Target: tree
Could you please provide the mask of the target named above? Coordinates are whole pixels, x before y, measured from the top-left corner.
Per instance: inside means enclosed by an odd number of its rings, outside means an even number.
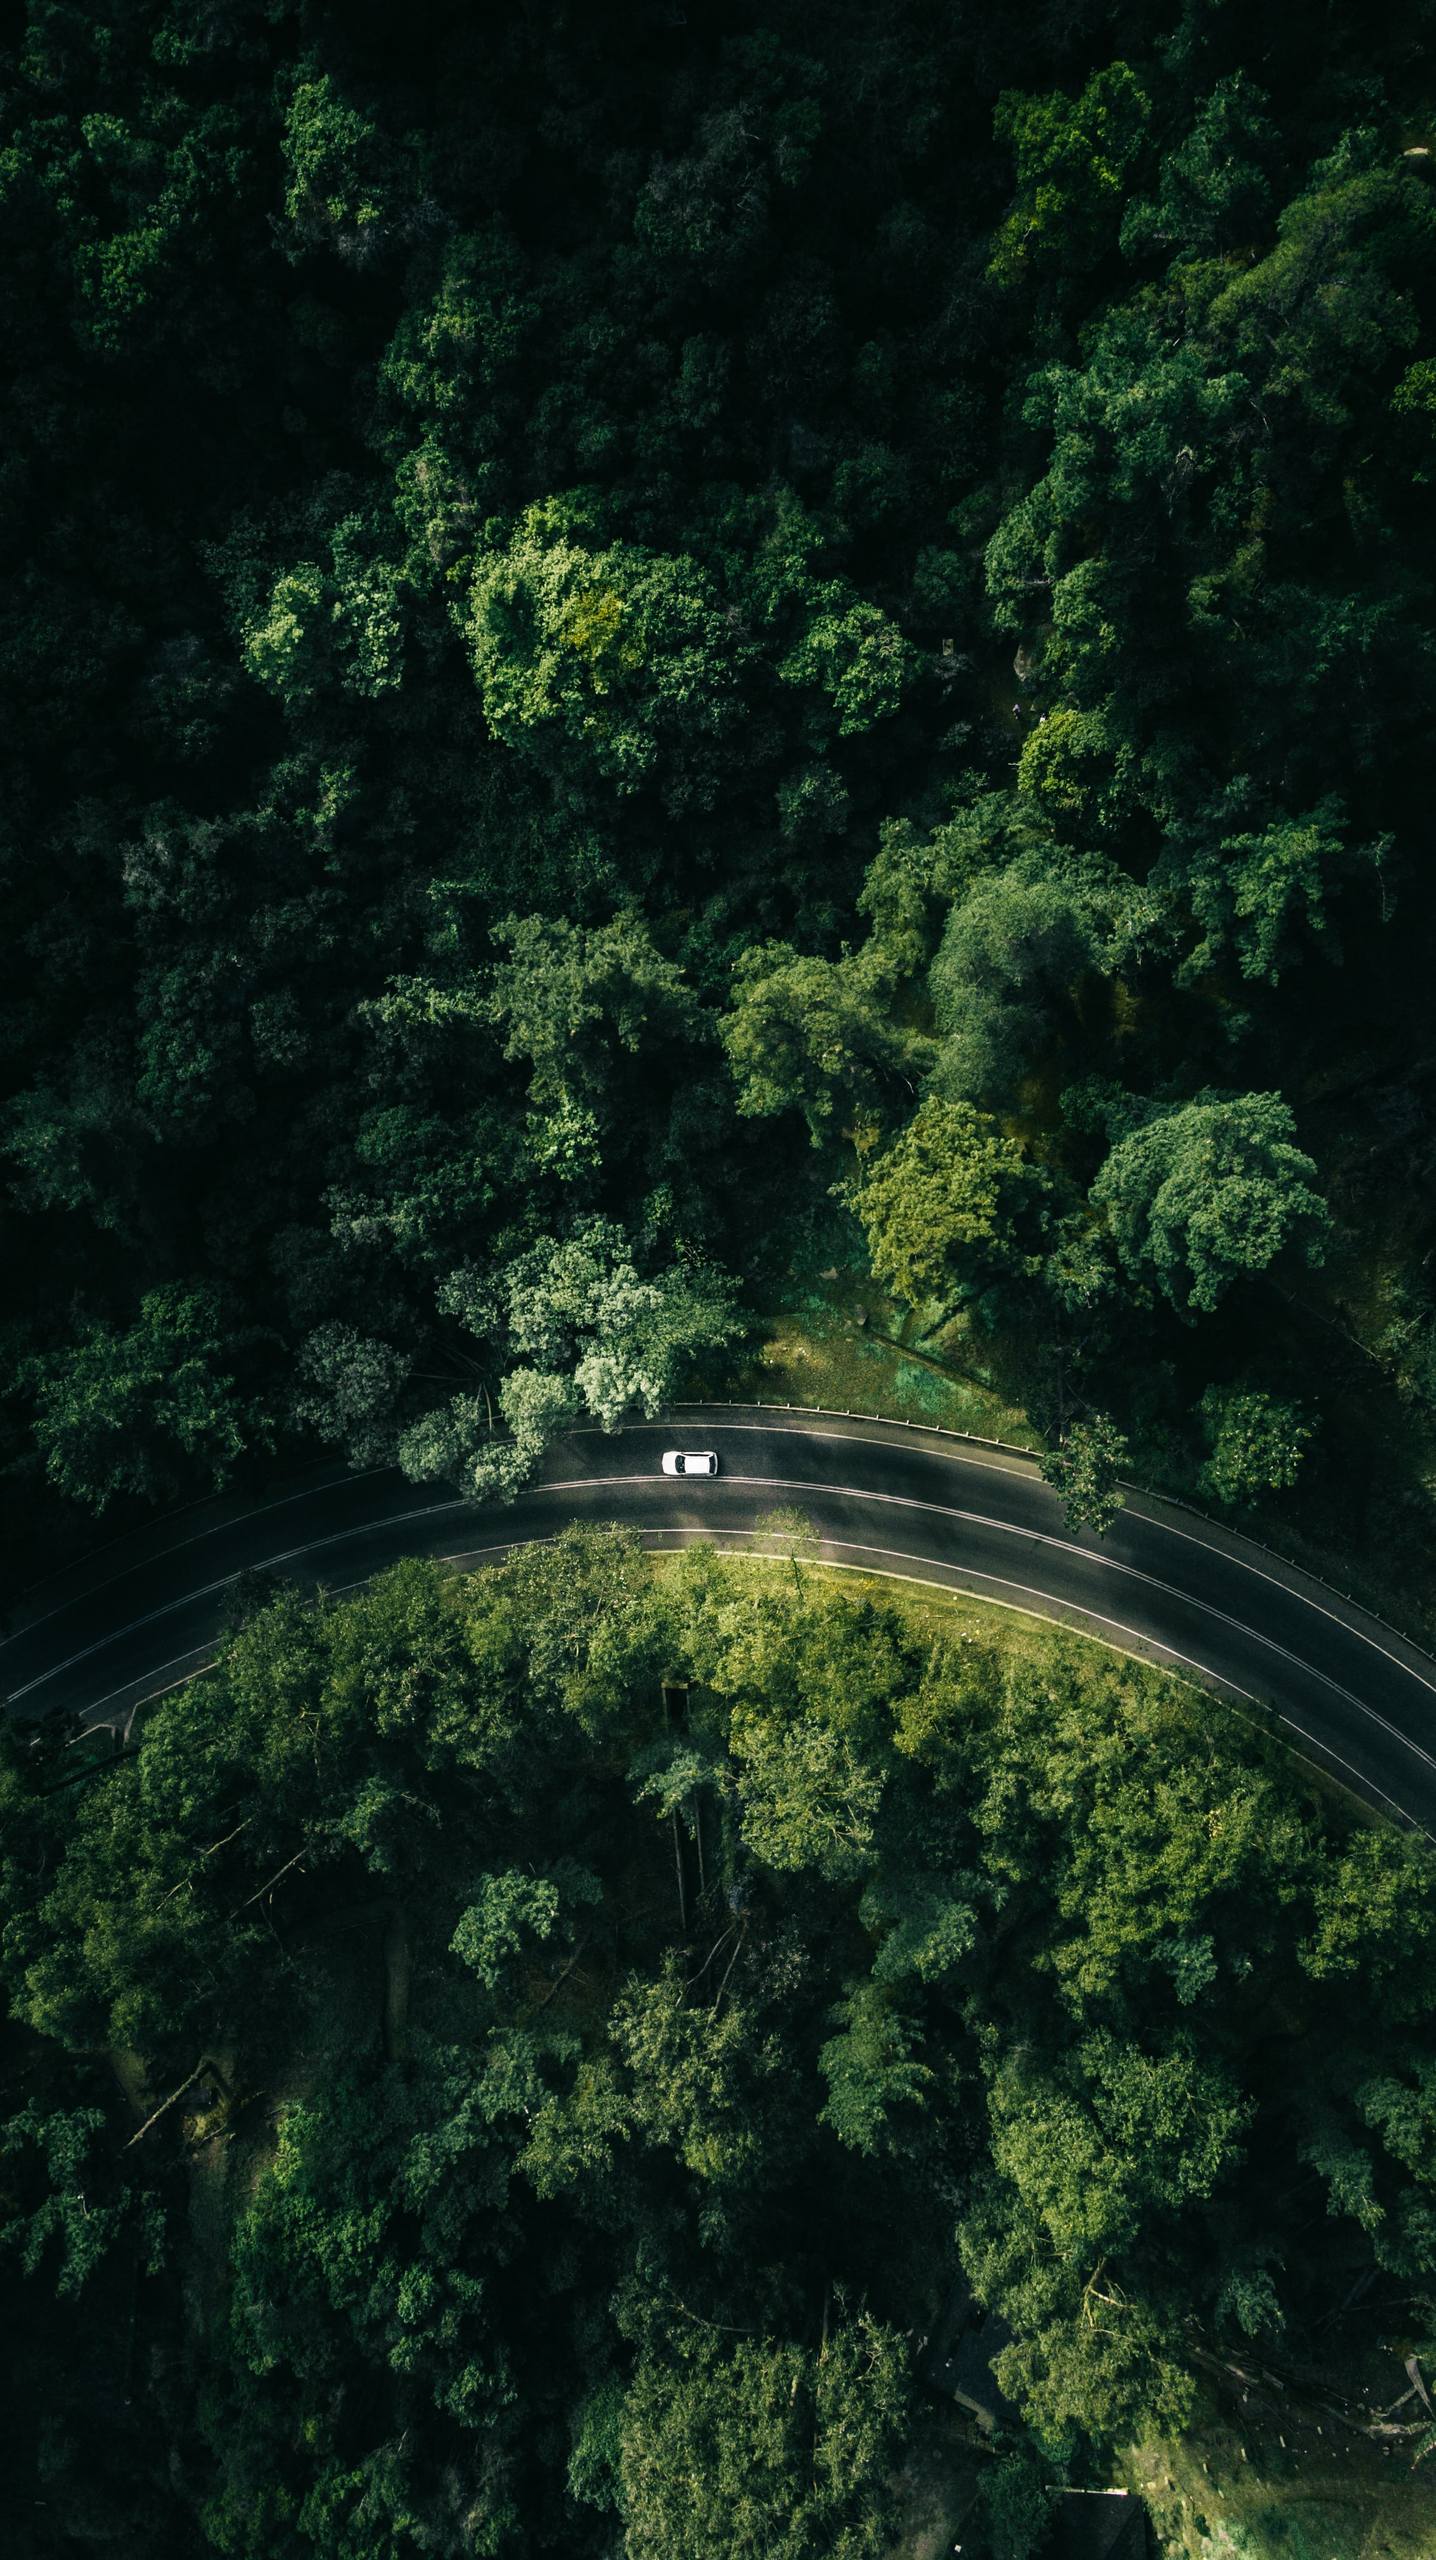
[[[1123,2281],[1123,2269],[1147,2250],[1160,2250],[1159,2230],[1192,2219],[1238,2162],[1251,2109],[1219,2061],[1204,2059],[1192,2034],[1180,2032],[1155,2052],[1097,2029],[1040,2076],[1025,2054],[1002,2057],[988,2085],[992,2166],[975,2182],[982,2201],[961,2236],[989,2299],[995,2290],[1019,2312],[1023,2341],[1003,2351],[995,2368],[1004,2389],[1017,2394],[1041,2434],[1058,2443],[1075,2428],[1105,2433],[1147,2411],[1174,2419],[1190,2404],[1192,2385],[1176,2308]]]
[[[625,2398],[619,2425],[619,2478],[630,2560],[740,2560],[748,2553],[781,2550],[787,2560],[842,2554],[842,2560],[876,2560],[887,2540],[887,2468],[906,2409],[905,2353],[899,2338],[864,2314],[841,2316],[820,2352],[766,2336],[732,2345],[704,2336],[677,2356],[645,2358]]]
[[[939,1092],[973,1101],[1010,1103],[1047,1046],[1074,1028],[1074,1000],[1082,981],[1099,965],[1101,905],[1091,883],[1061,869],[1050,846],[1045,853],[979,879],[951,912],[929,978],[938,1028],[945,1036],[933,1079]]]
[[[633,2117],[652,2143],[673,2153],[704,2187],[737,2188],[758,2173],[766,2145],[768,2099],[780,2065],[780,2047],[737,2000],[720,2006],[688,2001],[677,1958],[670,1958],[657,1979],[633,1979],[613,2002],[608,2033],[621,2060]]]
[[[489,1992],[497,1990],[530,1940],[543,1944],[578,1909],[601,1898],[601,1881],[564,1860],[551,1875],[532,1876],[514,1868],[492,1872],[483,1879],[477,1900],[462,1912],[450,1943],[450,1951],[471,1968]]]
[[[1049,278],[1071,277],[1092,264],[1115,239],[1134,169],[1143,148],[1151,104],[1136,74],[1126,63],[1116,62],[1094,73],[1076,101],[1057,91],[1039,97],[1007,91],[999,98],[994,120],[997,137],[1011,146],[1016,166],[1017,198],[994,239],[991,271],[1002,283],[1013,284],[1032,274]]]
[[[0,2161],[6,2162],[5,2185],[19,2189],[20,2210],[0,2222],[0,2252],[14,2252],[26,2277],[46,2266],[61,2297],[75,2297],[124,2237],[135,2237],[144,2251],[149,2274],[157,2272],[164,2250],[164,2217],[156,2202],[115,2172],[110,2143],[100,2148],[99,2138],[107,2129],[102,2111],[94,2107],[46,2111],[34,2102],[0,2126]]]
[[[717,749],[738,712],[738,679],[746,653],[722,613],[710,581],[691,558],[654,554],[624,542],[593,548],[590,509],[578,499],[553,499],[527,509],[506,545],[482,558],[474,575],[465,629],[484,713],[493,735],[582,790],[590,774],[625,796],[653,781],[671,811],[711,806],[718,788]]]
[[[984,2467],[979,2493],[992,2560],[1036,2560],[1049,2533],[1054,2492],[1039,2463],[1025,2450],[1004,2455]]]
[[[1043,1455],[1041,1473],[1064,1499],[1068,1529],[1075,1534],[1086,1524],[1101,1536],[1112,1526],[1126,1499],[1120,1483],[1130,1455],[1127,1440],[1109,1416],[1099,1414],[1071,1423],[1057,1448]]]
[[[505,1498],[521,1484],[552,1439],[581,1412],[611,1432],[636,1405],[652,1417],[671,1396],[683,1366],[703,1352],[723,1349],[738,1330],[731,1282],[716,1269],[672,1264],[649,1280],[641,1276],[622,1230],[605,1218],[578,1219],[567,1238],[543,1237],[491,1277],[469,1268],[452,1272],[439,1291],[439,1306],[487,1346],[500,1374],[496,1402],[510,1437],[494,1439],[491,1408],[467,1392],[412,1424],[399,1439],[399,1462],[415,1477],[455,1474],[477,1495]]]
[[[872,951],[829,961],[796,952],[784,944],[751,945],[741,956],[734,977],[732,1010],[720,1026],[737,1090],[737,1108],[744,1116],[766,1116],[789,1110],[801,1111],[814,1147],[825,1143],[839,1114],[860,1115],[877,1110],[898,1082],[908,1082],[922,1055],[922,1044],[894,1024],[892,973]]]
[[[834,2022],[841,2030],[820,2049],[819,2066],[829,2086],[821,2116],[844,2146],[871,2157],[899,2149],[902,2110],[926,2104],[936,2076],[919,2057],[920,2039],[913,2023],[875,1981],[859,1984],[834,2013]]]
[[[1108,710],[1080,710],[1062,705],[1052,710],[1027,734],[1018,764],[1018,784],[1064,842],[1074,845],[1115,835],[1131,813],[1134,761],[1131,748]],[[1075,570],[1061,582],[1064,624],[1073,599],[1071,589],[1081,576]],[[991,572],[1003,574],[995,543]],[[1054,615],[1059,607],[1054,593]]]
[[[296,232],[296,248],[329,247],[349,263],[366,264],[403,228],[402,178],[398,158],[371,118],[345,97],[332,76],[311,59],[294,82],[283,139],[287,183],[284,200],[285,216]]]
[[[916,670],[916,654],[899,630],[874,602],[853,597],[840,581],[821,583],[811,595],[810,615],[802,634],[776,669],[780,682],[807,688],[825,697],[835,715],[838,737],[860,736],[899,709],[904,689]]]
[[[1120,1259],[1132,1278],[1150,1278],[1182,1316],[1213,1310],[1236,1280],[1266,1271],[1283,1250],[1298,1254],[1309,1264],[1321,1262],[1331,1214],[1315,1186],[1317,1167],[1297,1145],[1292,1111],[1278,1093],[1224,1095],[1208,1090],[1189,1102],[1156,1111],[1114,1146],[1091,1188],[1092,1203],[1106,1212]]]
[[[1257,1391],[1211,1385],[1204,1393],[1197,1407],[1209,1453],[1198,1474],[1200,1490],[1222,1504],[1234,1507],[1258,1501],[1267,1493],[1287,1490],[1295,1483],[1315,1428],[1302,1405]]]
[[[1040,1265],[1036,1247],[1044,1221],[1045,1177],[1027,1161],[1019,1143],[1001,1134],[996,1121],[967,1102],[928,1097],[902,1135],[871,1163],[855,1190],[855,1205],[866,1234],[874,1274],[902,1302],[913,1307],[934,1300],[948,1307],[979,1294],[995,1280],[1033,1274]]]
[[[382,530],[355,513],[333,526],[328,535],[329,564],[306,559],[283,571],[244,624],[242,652],[247,670],[290,708],[299,708],[321,693],[341,685],[371,701],[401,684],[405,586],[397,564],[384,556]]]
[[[396,1401],[411,1362],[387,1343],[360,1335],[352,1327],[333,1321],[317,1329],[301,1347],[297,1363],[300,1385],[293,1402],[295,1421],[342,1445],[351,1464],[360,1467],[377,1465],[393,1457]]]
[[[1156,197],[1131,201],[1122,216],[1121,241],[1127,255],[1138,255],[1160,246],[1209,255],[1254,243],[1267,234],[1272,208],[1271,172],[1279,155],[1279,133],[1267,110],[1271,101],[1249,75],[1239,70],[1218,81],[1198,107],[1190,133],[1161,158]]]
[[[1329,937],[1331,915],[1341,891],[1363,875],[1378,877],[1394,846],[1389,834],[1353,847],[1345,804],[1334,792],[1309,812],[1272,814],[1261,824],[1247,777],[1230,782],[1214,807],[1204,808],[1195,824],[1174,829],[1161,866],[1177,876],[1204,935],[1185,965],[1192,974],[1221,965],[1234,950],[1243,977],[1276,983],[1284,967],[1313,939],[1319,944]]]
[[[224,1323],[215,1291],[202,1285],[168,1286],[146,1294],[134,1324],[122,1331],[94,1318],[86,1325],[73,1352],[36,1359],[28,1372],[36,1400],[36,1435],[50,1479],[66,1497],[100,1513],[120,1494],[159,1502],[196,1483],[213,1490],[223,1483],[246,1447],[265,1440],[265,1429],[230,1369],[236,1346]]]
[[[476,497],[500,484],[491,439],[495,401],[518,398],[519,365],[539,318],[539,306],[528,286],[525,259],[504,219],[497,218],[444,241],[427,298],[416,297],[403,309],[379,370],[383,392],[405,417],[439,430],[445,441],[428,439],[397,476],[401,504],[435,565],[447,566],[472,540],[482,515]]]
[[[509,916],[494,925],[493,940],[510,955],[492,970],[482,1010],[504,1038],[504,1058],[529,1064],[529,1098],[537,1114],[549,1115],[569,1098],[598,1112],[608,1100],[618,1055],[642,1056],[651,1074],[659,1056],[691,1055],[701,1036],[699,1009],[680,969],[660,953],[645,923],[626,914],[603,926],[583,931],[564,919]]]

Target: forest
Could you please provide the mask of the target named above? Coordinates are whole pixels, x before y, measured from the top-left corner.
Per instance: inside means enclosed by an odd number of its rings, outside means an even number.
[[[1002,2560],[1037,2552],[1053,2489],[1140,2427],[1181,2428],[1215,2346],[1280,2357],[1363,2283],[1431,2327],[1436,2111],[1431,2026],[1436,1880],[1425,1845],[1303,1795],[1278,1747],[1164,1676],[1059,1638],[1014,1655],[938,1610],[927,1624],[808,1565],[801,1536],[767,1573],[700,1548],[657,1578],[630,1531],[578,1531],[468,1577],[414,1561],[317,1612],[292,1593],[249,1593],[220,1670],[157,1703],[137,1758],[57,1779],[65,1755],[7,1746],[2,1911],[13,2070],[26,2102],[5,2124],[1,2239],[38,2294],[11,2394],[8,2492],[31,2550],[382,2560],[418,2553],[876,2560],[895,2548],[892,2477],[919,2416],[911,2349],[961,2262],[1012,2332],[996,2371],[1030,2433],[985,2469],[986,2548]],[[121,2132],[110,2055],[157,2097]]]
[[[856,1275],[928,1363],[1022,1420],[1074,1522],[1100,1531],[1133,1478],[1312,1559],[1429,1640],[1436,1628],[1436,1308],[1428,760],[1436,708],[1436,86],[1432,0],[998,0],[519,0],[15,0],[0,16],[0,544],[0,968],[0,1613],[59,1562],[209,1494],[257,1495],[320,1454],[504,1504],[558,1439],[749,1379],[775,1312]],[[711,1555],[657,1578],[617,1539],[455,1583],[415,1566],[353,1601],[241,1592],[220,1668],[149,1715],[135,1753],[69,1784],[54,1735],[3,1740],[0,2274],[33,2351],[14,2388],[13,2494],[34,2550],[387,2560],[390,2554],[881,2555],[934,2267],[959,2268],[1011,2329],[1001,2377],[1025,2431],[991,2471],[995,2560],[1037,2549],[1050,2492],[1147,2427],[1181,2433],[1206,2355],[1298,2333],[1348,2286],[1397,2297],[1415,2340],[1436,2278],[1429,1868],[1176,1688],[1058,1645],[1047,1668],[793,1571],[750,1583]],[[369,1968],[389,1986],[341,2066],[333,2029]],[[115,2072],[169,2113],[131,2143]]]
[[[1421,1609],[1436,1368],[1430,1189],[1427,811],[1436,206],[1423,118],[1425,5],[1312,13],[1281,5],[838,8],[529,7],[498,19],[433,0],[405,12],[271,0],[30,0],[5,52],[4,728],[4,1496],[16,1579],[145,1507],[263,1476],[319,1446],[502,1496],[575,1414],[607,1426],[740,1357],[759,1306],[819,1263],[863,1267],[1059,1447],[1073,1431],[1218,1509],[1287,1508],[1297,1529],[1405,1559]]]

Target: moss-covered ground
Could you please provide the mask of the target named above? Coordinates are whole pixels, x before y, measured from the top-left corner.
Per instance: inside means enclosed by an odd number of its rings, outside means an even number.
[[[1043,1444],[1026,1416],[978,1373],[962,1367],[951,1333],[924,1334],[921,1318],[897,1308],[870,1278],[835,1267],[798,1284],[758,1312],[755,1343],[728,1390],[735,1397],[873,1414],[939,1426],[1035,1449]]]
[[[1404,2448],[1386,2453],[1353,2433],[1272,2415],[1261,2418],[1208,2403],[1192,2430],[1179,2441],[1136,2448],[1126,2465],[1125,2480],[1145,2496],[1163,2560],[1436,2560],[1436,2473],[1413,2465]],[[1405,2388],[1400,2356],[1386,2351],[1390,2400]]]

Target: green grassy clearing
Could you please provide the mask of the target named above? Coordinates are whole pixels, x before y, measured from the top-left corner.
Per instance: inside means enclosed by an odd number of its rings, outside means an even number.
[[[1178,2442],[1150,2444],[1134,2450],[1126,2467],[1126,2482],[1146,2497],[1164,2560],[1431,2560],[1436,2551],[1436,2479],[1399,2450],[1384,2459],[1380,2449],[1353,2436],[1337,2438],[1291,2420],[1238,2424],[1211,2404],[1191,2432]],[[1404,2387],[1400,2356],[1388,2348],[1384,2360],[1391,2399]]]
[[[877,1413],[1037,1449],[1043,1444],[1026,1416],[993,1388],[960,1369],[950,1331],[928,1338],[919,1318],[896,1307],[870,1278],[837,1268],[797,1284],[783,1299],[760,1311],[758,1344],[729,1389],[733,1395],[854,1412]]]

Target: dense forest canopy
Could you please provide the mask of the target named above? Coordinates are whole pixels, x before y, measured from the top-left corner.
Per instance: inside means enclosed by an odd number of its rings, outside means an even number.
[[[155,1706],[140,1756],[64,1785],[64,1754],[5,1749],[2,1910],[13,2081],[0,2142],[0,2252],[29,2270],[6,2494],[31,2550],[342,2560],[548,2552],[645,2560],[880,2560],[894,2548],[897,2472],[920,2414],[912,2352],[962,2265],[1013,2330],[996,2366],[1036,2448],[989,2468],[990,2552],[1018,2560],[1035,2548],[1051,2484],[1142,2424],[1180,2425],[1204,2363],[1292,2354],[1362,2287],[1418,2333],[1435,2263],[1436,2087],[1430,2052],[1436,1885],[1425,1848],[1305,1799],[1273,1746],[1171,1679],[1052,1637],[1008,1652],[939,1608],[920,1622],[792,1558],[763,1570],[699,1550],[658,1580],[628,1532],[576,1532],[469,1578],[413,1562],[317,1612],[289,1594],[252,1608],[218,1671]]]
[[[1423,0],[1377,12],[1186,0],[995,9],[953,5],[471,8],[284,0],[29,0],[4,47],[4,727],[6,1476],[17,1534],[208,1487],[323,1444],[502,1493],[568,1419],[616,1420],[720,1365],[784,1272],[863,1253],[1051,1436],[1094,1428],[1217,1503],[1259,1500],[1339,1444],[1341,1486],[1393,1511],[1341,1402],[1343,1374],[1429,1410],[1436,1357],[1420,1097],[1430,1065],[1427,834],[1436,264]]]
[[[929,1361],[1022,1418],[1077,1521],[1109,1524],[1129,1471],[1343,1557],[1436,1625],[1430,791],[1436,712],[1436,7],[1255,0],[743,1],[16,0],[0,21],[3,1064],[0,1068],[0,1503],[6,1594],[112,1526],[325,1453],[502,1501],[559,1435],[724,1386],[810,1279],[858,1273]],[[30,2343],[7,2407],[26,2547],[281,2560],[561,2553],[579,2560],[889,2560],[894,2482],[919,2426],[912,2350],[960,2270],[1011,2330],[998,2367],[1026,2447],[992,2468],[985,2533],[997,2560],[1027,2560],[1056,2480],[1092,2481],[1136,2430],[1181,2429],[1211,2358],[1280,2354],[1362,2290],[1419,2336],[1436,2277],[1431,1868],[1416,1847],[1303,1794],[1260,1736],[1127,1664],[1010,1648],[829,1586],[795,1554],[776,1579],[699,1554],[659,1577],[615,1534],[459,1581],[412,1566],[349,1603],[242,1592],[220,1669],[158,1705],[125,1757],[77,1766],[57,1732],[0,1741],[0,2255]]]

